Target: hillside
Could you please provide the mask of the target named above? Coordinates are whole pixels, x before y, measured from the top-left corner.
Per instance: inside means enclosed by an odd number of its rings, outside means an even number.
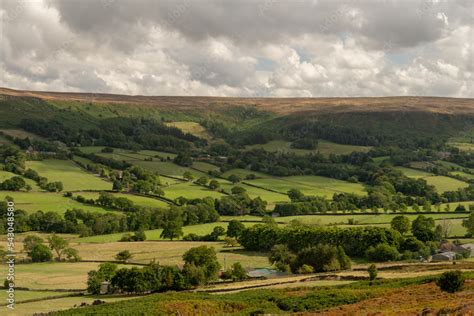
[[[282,115],[303,112],[325,113],[350,112],[370,112],[389,111],[414,112],[418,111],[445,114],[474,114],[474,99],[431,97],[381,97],[339,98],[245,98],[223,97],[195,97],[167,96],[135,96],[111,94],[47,92],[14,90],[6,88],[0,88],[0,95],[24,97],[33,97],[53,101],[75,101],[114,104],[128,104],[143,107],[154,107],[166,110],[177,110],[182,111],[199,109],[203,111],[213,111],[228,108],[234,106],[254,106],[258,109]]]

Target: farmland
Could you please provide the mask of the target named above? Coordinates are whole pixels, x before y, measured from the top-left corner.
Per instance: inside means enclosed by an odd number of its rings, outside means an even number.
[[[353,114],[357,119],[347,117],[344,111],[329,119],[315,108],[310,111],[315,121],[307,120],[300,112],[286,118],[287,107],[282,103],[277,113],[223,105],[210,116],[199,119],[200,111],[173,111],[150,107],[148,116],[159,121],[148,121],[133,116],[143,112],[124,104],[53,100],[44,103],[46,116],[58,110],[68,132],[54,140],[44,134],[42,121],[27,131],[13,126],[9,135],[20,145],[13,145],[1,153],[4,163],[0,172],[0,183],[19,175],[30,187],[0,191],[0,198],[13,197],[16,209],[26,211],[17,238],[17,286],[32,289],[18,292],[17,312],[21,315],[65,309],[98,299],[107,302],[136,299],[116,292],[111,295],[62,296],[82,294],[87,286],[88,273],[104,263],[118,263],[118,268],[148,268],[151,261],[173,269],[188,283],[185,253],[200,246],[213,247],[218,268],[216,278],[191,287],[193,291],[217,293],[162,293],[140,298],[149,306],[159,306],[163,311],[178,310],[190,300],[199,307],[219,312],[223,301],[232,303],[226,312],[239,314],[260,310],[271,313],[331,310],[335,306],[360,309],[359,301],[366,301],[370,312],[383,294],[394,305],[397,291],[427,291],[441,300],[458,298],[440,294],[437,288],[411,277],[428,277],[458,267],[466,271],[472,270],[471,259],[456,258],[456,265],[438,267],[435,263],[419,263],[421,256],[428,261],[440,245],[440,226],[445,239],[467,243],[473,240],[463,222],[468,220],[474,204],[469,185],[472,171],[468,156],[448,155],[449,149],[427,142],[427,148],[417,148],[400,126],[379,128],[385,114]],[[342,244],[330,239],[322,239],[332,248],[350,255],[351,268],[321,273],[315,271],[313,266],[293,268],[302,252],[319,247],[318,235],[334,231],[342,235],[352,231],[361,235]],[[50,262],[34,262],[22,242],[30,235],[41,236],[47,249],[54,247],[48,239],[53,233],[67,241],[67,246],[77,252],[77,262],[57,262],[55,251]],[[435,221],[428,228],[428,241],[422,240],[419,252],[402,248],[404,241],[420,236],[410,227],[402,235],[391,228],[392,219],[402,214],[411,224],[422,215]],[[261,279],[223,281],[218,276],[238,263],[249,273],[264,274]],[[269,262],[275,242],[288,247],[289,263]],[[381,260],[371,257],[368,249],[378,247],[382,243],[393,248],[395,257]],[[357,280],[367,278],[367,267],[374,262],[379,269],[376,287]],[[301,309],[298,302],[286,302],[289,293],[312,303]],[[309,138],[318,144],[315,149],[295,149],[292,144],[298,141],[304,147]],[[290,248],[291,235],[302,233],[301,246]],[[359,120],[375,129],[362,132],[352,124]],[[46,144],[23,144],[21,138],[26,136],[40,140]],[[76,139],[67,137],[80,134],[85,144],[98,146],[79,146]],[[355,254],[349,244],[359,245],[363,240],[368,243]],[[330,134],[316,127],[331,121]],[[48,180],[42,182],[34,174],[25,172],[29,167]],[[116,255],[127,250],[132,257],[123,260]],[[390,236],[370,239],[363,232]],[[278,298],[279,304],[261,298],[267,295]],[[62,190],[46,185],[61,181]],[[419,306],[411,304],[405,311],[414,312]],[[299,131],[300,123],[309,124],[307,129]],[[259,238],[251,238],[260,229],[264,230]],[[125,308],[133,302],[122,302],[119,308]],[[424,179],[433,188],[416,179]],[[203,297],[209,305],[200,305]],[[104,307],[115,308],[113,304],[107,303]],[[23,302],[39,298],[38,302]],[[73,312],[87,311],[86,307]],[[0,273],[7,273],[3,265]]]
[[[36,171],[41,175],[45,177],[50,181],[60,181],[63,183],[65,191],[92,190],[108,190],[112,188],[112,184],[103,180],[98,177],[88,173],[83,170],[71,161],[67,160],[54,160],[35,161],[29,161],[26,166]]]

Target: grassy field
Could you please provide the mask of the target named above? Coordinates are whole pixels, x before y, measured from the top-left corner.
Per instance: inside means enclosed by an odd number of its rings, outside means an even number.
[[[26,287],[30,289],[48,290],[49,289],[86,289],[87,272],[98,268],[99,263],[89,262],[63,263],[50,262],[48,263],[17,264],[15,268],[16,280],[15,284],[19,287]],[[7,266],[3,265],[0,268],[1,275],[6,275]]]
[[[337,155],[349,154],[353,152],[367,152],[372,148],[370,147],[339,144],[323,140],[319,140],[317,148],[314,150],[299,149],[291,148],[291,142],[284,141],[280,140],[275,140],[262,145],[255,145],[247,146],[247,149],[261,148],[267,151],[276,152],[285,152],[294,153],[299,155],[303,155],[313,153],[320,153],[324,155],[336,154]]]
[[[42,176],[47,177],[49,182],[56,181],[61,181],[64,187],[64,191],[93,190],[108,190],[112,189],[112,183],[106,181],[83,170],[73,162],[69,160],[55,160],[34,161],[27,161],[26,167],[37,171]]]
[[[204,127],[200,124],[196,122],[188,122],[182,121],[180,122],[170,122],[166,123],[166,125],[175,127],[181,129],[183,132],[188,133],[201,138],[207,139],[211,139],[212,137],[205,127]]]
[[[165,197],[170,199],[174,199],[178,197],[183,196],[190,199],[197,198],[203,198],[209,196],[214,198],[218,198],[224,195],[219,192],[208,189],[202,186],[198,185],[188,182],[178,184],[174,184],[164,188],[165,193]]]
[[[444,176],[432,176],[434,177],[429,177],[425,178],[428,184],[433,185],[436,189],[438,192],[442,193],[448,191],[455,191],[461,188],[465,188],[469,186],[469,184],[465,182],[459,180]]]
[[[458,176],[464,178],[468,180],[474,180],[474,174],[472,174],[460,171],[454,171],[449,173],[451,174],[449,175]]]
[[[365,195],[366,193],[363,185],[324,177],[314,176],[291,176],[293,177],[269,178],[250,180],[245,180],[245,182],[253,185],[267,189],[274,190],[278,192],[285,193],[294,188],[298,189],[306,195],[323,196],[330,198],[336,193],[344,192]]]
[[[474,144],[470,143],[450,143],[450,145],[455,147],[462,151],[467,152],[474,153]]]
[[[396,167],[395,169],[400,171],[406,176],[410,178],[416,178],[416,179],[420,178],[424,178],[432,176],[434,176],[434,174],[420,170],[411,168],[401,167]]]
[[[207,173],[208,171],[212,171],[219,170],[219,167],[216,166],[212,164],[204,162],[200,162],[198,161],[193,163],[192,167],[199,170],[199,171]]]
[[[0,171],[0,182],[2,182],[15,176],[19,176],[18,175],[7,171],[1,170]],[[32,187],[32,191],[39,191],[40,189],[37,185],[35,181],[31,180],[32,179],[23,178],[27,184],[28,184]]]
[[[62,193],[32,192],[18,192],[0,191],[0,199],[3,200],[7,195],[13,198],[17,209],[21,209],[31,213],[40,210],[44,212],[50,211],[62,214],[68,209],[72,209],[74,208],[92,212],[105,213],[108,211],[100,207],[80,203],[69,198],[64,197]]]
[[[44,138],[26,131],[21,129],[0,129],[0,132],[2,132],[6,135],[8,135],[12,137],[24,139],[25,138],[41,140],[45,140]]]
[[[183,226],[183,231],[184,235],[192,233],[199,235],[205,235],[211,233],[215,226],[220,226],[226,229],[228,224],[227,222],[217,222],[215,223],[210,223],[187,226]],[[79,238],[75,241],[80,243],[84,242],[91,243],[114,242],[120,240],[124,233],[114,233],[116,234],[111,234],[94,236]],[[145,231],[148,240],[163,240],[159,237],[163,229],[157,229],[155,230],[151,230]],[[246,223],[245,222],[246,226],[250,226],[254,223]]]
[[[464,188],[469,186],[469,184],[463,181],[444,176],[437,176],[431,173],[416,169],[401,167],[397,167],[396,169],[401,171],[408,177],[420,179],[419,178],[425,179],[429,185],[433,185],[440,194],[447,191],[455,191],[460,188]]]
[[[111,193],[116,197],[124,197],[134,202],[134,204],[146,207],[161,208],[168,208],[169,204],[161,200],[130,194],[122,193]],[[100,196],[98,192],[77,192],[74,194],[75,196],[80,195],[89,199],[96,199]]]
[[[153,260],[159,261],[159,264],[174,265],[183,263],[182,256],[188,249],[204,245],[216,249],[218,259],[222,267],[228,267],[236,262],[240,262],[244,267],[255,268],[270,267],[266,253],[258,252],[246,251],[239,248],[234,249],[225,246],[224,242],[198,242],[176,241],[145,241],[143,242],[124,242],[94,243],[72,243],[71,246],[78,250],[83,260],[114,260],[115,255],[120,251],[124,250],[128,250],[133,254],[133,258],[129,262],[146,264]]]
[[[274,206],[275,203],[280,202],[286,202],[290,201],[288,195],[280,193],[270,191],[241,183],[235,185],[228,183],[221,183],[221,187],[225,192],[230,193],[233,186],[238,186],[244,188],[247,192],[251,198],[261,197],[264,200],[268,202],[269,206]]]
[[[122,297],[118,296],[103,296],[105,295],[97,296],[88,295],[86,296],[66,297],[49,299],[36,302],[23,303],[16,305],[14,313],[7,313],[8,315],[23,316],[30,316],[36,313],[48,313],[52,311],[56,311],[68,309],[79,306],[83,303],[92,304],[92,302],[99,299],[108,303],[112,302],[116,302],[124,300],[130,300],[139,297],[125,296]],[[61,294],[56,292],[56,295]]]

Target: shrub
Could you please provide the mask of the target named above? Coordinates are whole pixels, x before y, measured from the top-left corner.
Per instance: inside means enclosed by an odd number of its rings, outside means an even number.
[[[33,262],[44,262],[51,261],[53,257],[53,255],[49,248],[46,245],[42,244],[36,244],[28,254],[31,258]]]
[[[377,268],[375,265],[376,264],[371,264],[368,269],[367,272],[368,270],[369,276],[369,280],[372,281],[376,279],[378,273]]]
[[[441,290],[446,292],[453,293],[462,290],[464,282],[465,281],[461,271],[457,270],[456,271],[452,271],[444,272],[437,281],[437,285],[439,286]]]
[[[314,272],[314,270],[312,266],[305,264],[304,264],[298,269],[298,273],[301,274],[309,274]]]
[[[398,251],[395,247],[390,246],[387,244],[380,244],[374,247],[369,247],[366,252],[366,256],[369,260],[378,262],[389,261],[394,261],[399,259],[400,255]]]

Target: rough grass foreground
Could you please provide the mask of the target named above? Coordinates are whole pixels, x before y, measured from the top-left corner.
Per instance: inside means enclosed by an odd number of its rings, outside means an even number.
[[[417,301],[417,295],[425,297],[422,301],[423,306],[409,306],[413,310],[420,311],[431,304],[436,308],[444,303],[452,302],[453,308],[457,308],[457,303],[461,305],[473,300],[472,287],[468,285],[465,291],[453,294],[442,293],[433,282],[436,276],[405,279],[375,281],[372,285],[367,281],[358,282],[347,285],[328,287],[311,288],[305,287],[286,289],[276,289],[254,290],[230,294],[216,295],[205,293],[168,293],[151,295],[137,300],[81,308],[59,312],[53,315],[67,315],[118,314],[127,315],[131,314],[150,315],[176,314],[181,315],[256,315],[266,313],[314,312],[327,310],[336,307],[365,301],[370,302],[382,298],[388,301],[393,294],[399,301],[399,307],[403,307],[403,300],[405,295],[409,296],[412,303]],[[474,279],[474,273],[468,273],[467,278]],[[429,290],[432,300],[426,295],[425,290]],[[365,305],[361,303],[359,307]]]

